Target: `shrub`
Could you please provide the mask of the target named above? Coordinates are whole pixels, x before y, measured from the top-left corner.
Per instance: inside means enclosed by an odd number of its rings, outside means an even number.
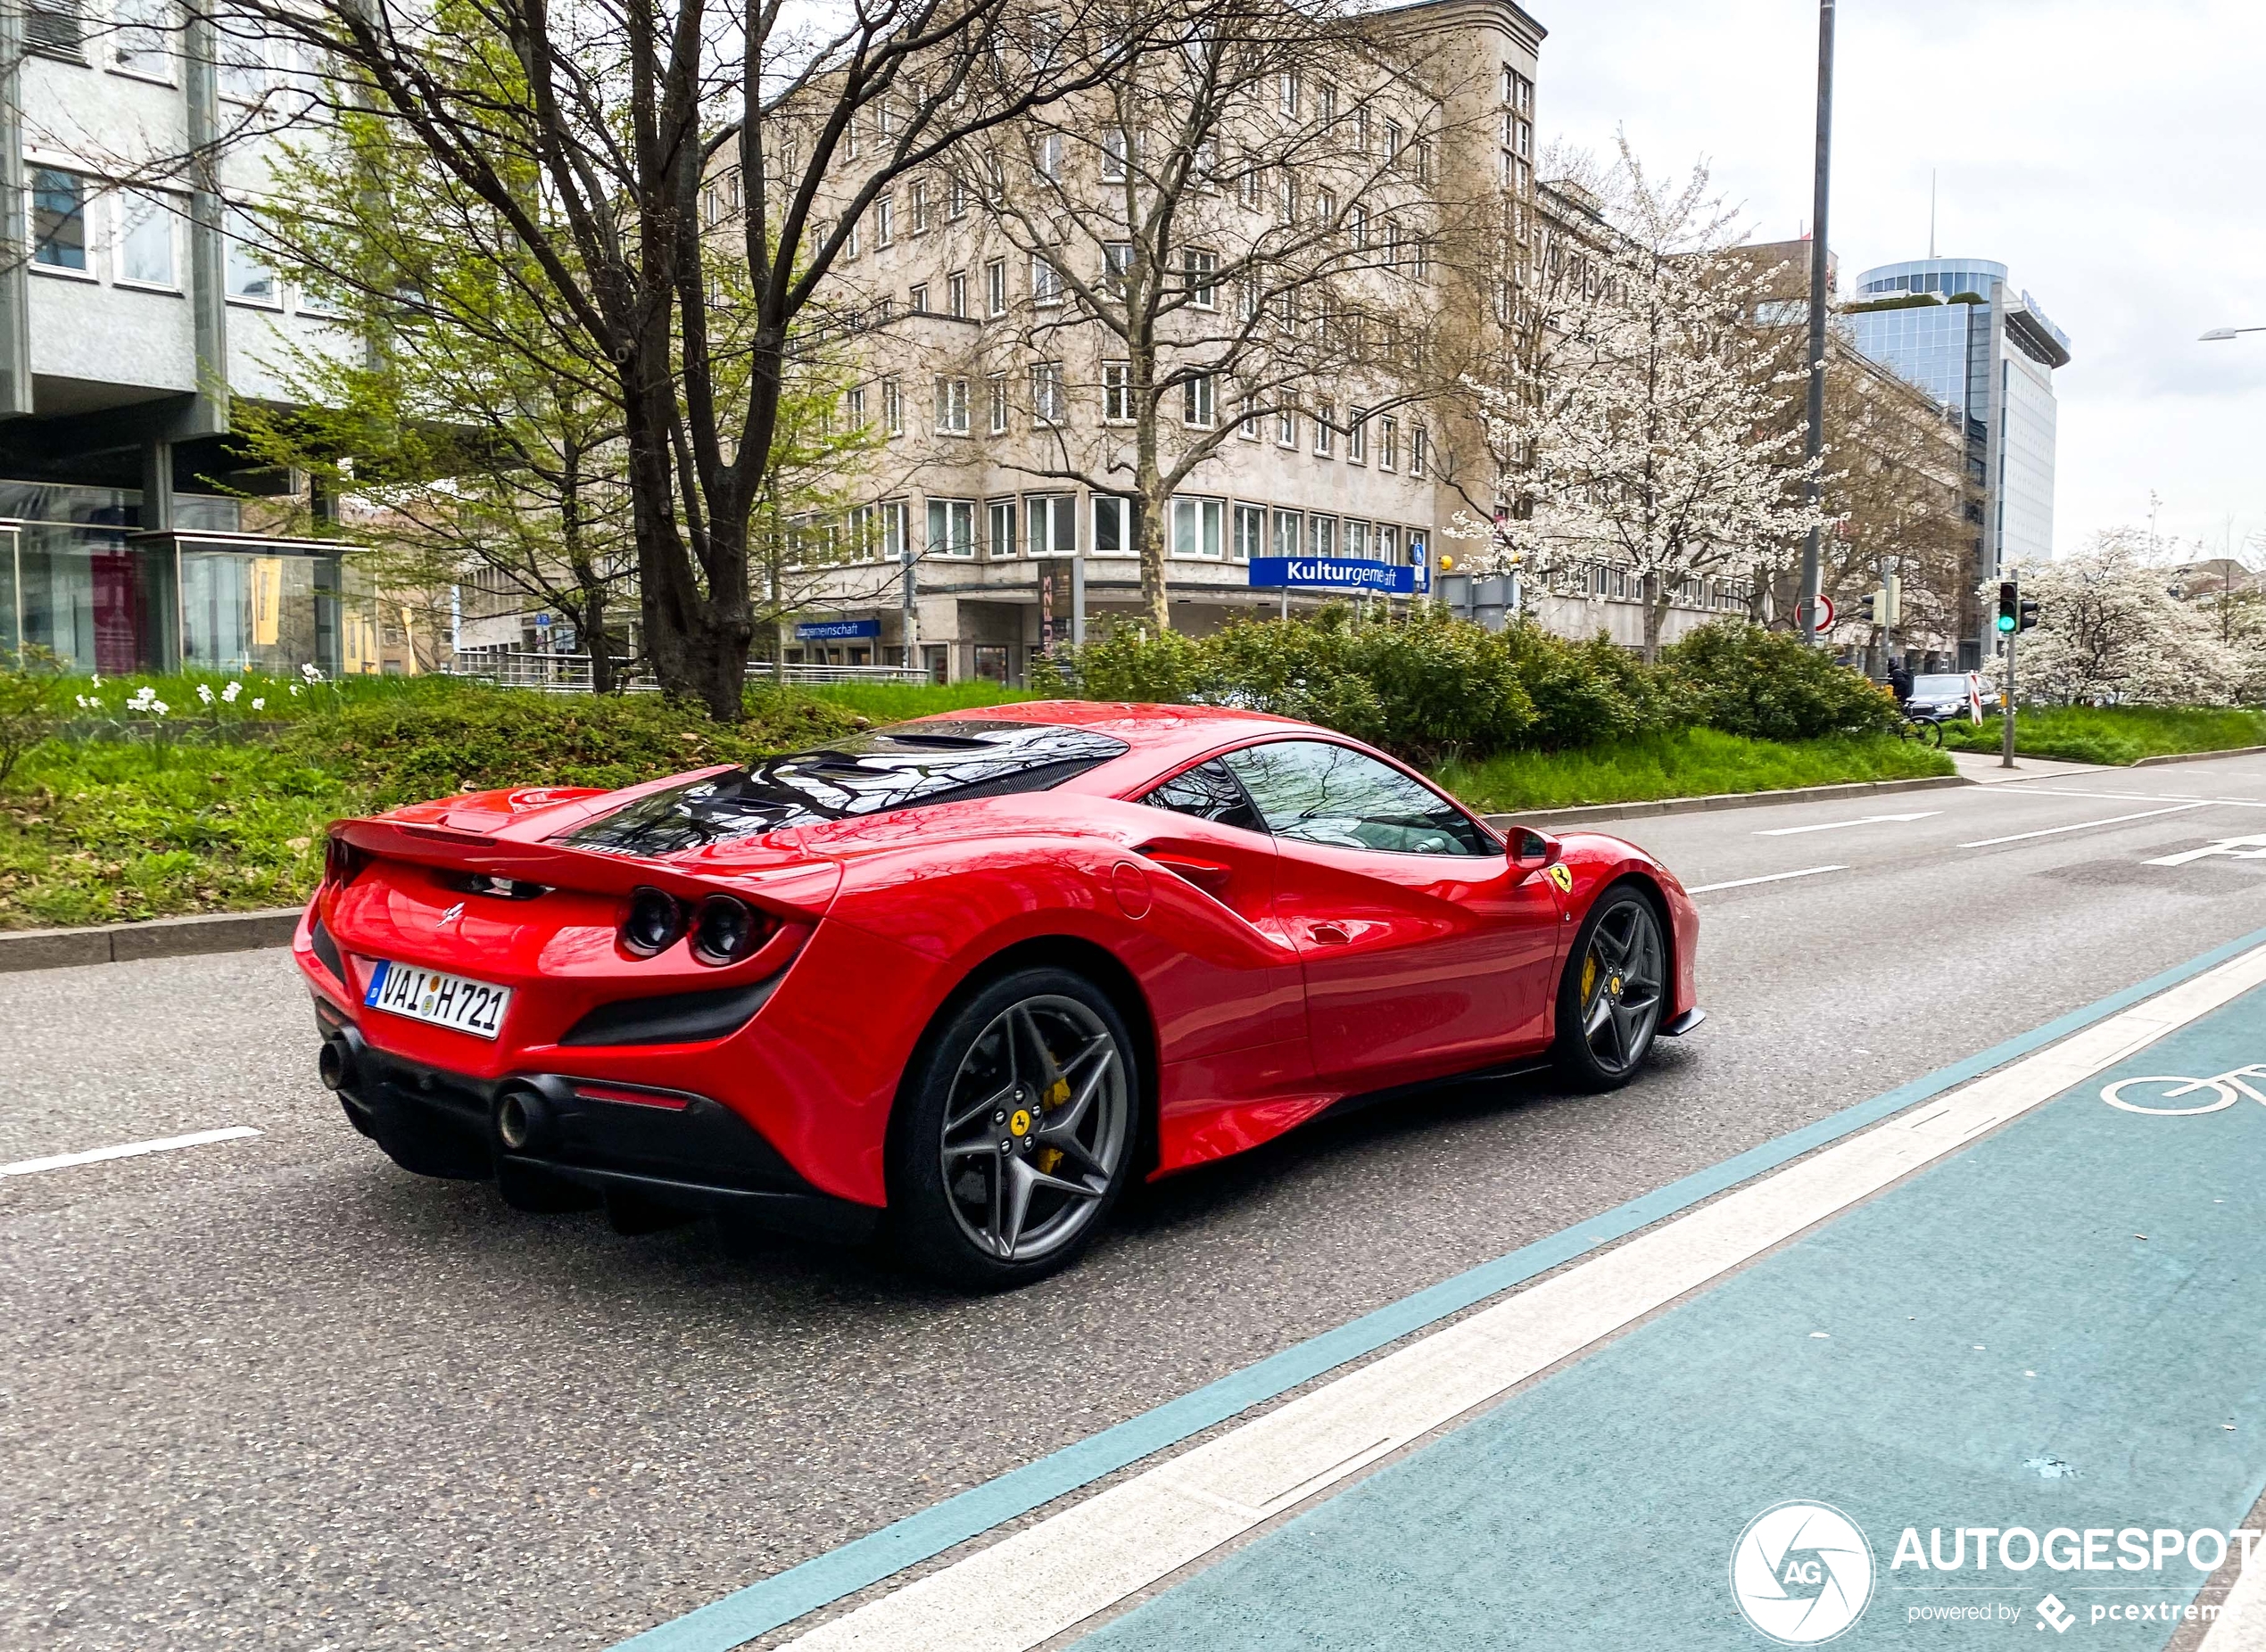
[[[294,725],[279,743],[283,751],[368,791],[378,808],[464,790],[521,784],[622,786],[707,764],[745,761],[818,742],[854,726],[857,718],[845,707],[790,691],[751,692],[748,719],[736,725],[717,724],[700,709],[652,696],[550,695],[467,686],[452,694],[353,702]]]
[[[1744,620],[1724,619],[1700,627],[1662,652],[1661,670],[1689,703],[1698,721],[1719,731],[1759,739],[1789,741],[1891,730],[1897,715],[1893,702],[1858,673],[1840,665],[1790,632],[1771,632]]]

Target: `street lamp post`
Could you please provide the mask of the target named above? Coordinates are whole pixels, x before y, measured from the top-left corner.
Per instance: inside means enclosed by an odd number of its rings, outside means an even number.
[[[1828,221],[1835,0],[1820,0],[1818,74],[1808,328],[1807,426],[1805,449],[1809,472],[1806,486],[1806,500],[1814,510],[1822,502],[1822,463],[1826,354],[1829,256]],[[1821,532],[1814,525],[1807,535],[1802,560],[1802,599],[1798,608],[1803,642],[1815,645],[1821,585]]]
[[[2198,342],[2220,342],[2231,340],[2243,334],[2266,332],[2266,326],[2252,326],[2248,327],[2216,327],[2209,330],[2201,335]]]

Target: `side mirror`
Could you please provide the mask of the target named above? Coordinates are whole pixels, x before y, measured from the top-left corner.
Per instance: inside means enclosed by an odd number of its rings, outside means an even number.
[[[1528,828],[1514,827],[1509,833],[1509,852],[1514,863],[1526,870],[1538,870],[1558,863],[1563,856],[1562,846],[1556,838]]]

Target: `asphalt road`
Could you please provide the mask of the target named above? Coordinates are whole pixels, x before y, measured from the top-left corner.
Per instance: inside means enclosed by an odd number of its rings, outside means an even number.
[[[1143,1191],[1081,1268],[1028,1292],[975,1302],[946,1296],[862,1257],[787,1244],[731,1258],[700,1228],[623,1239],[594,1218],[510,1213],[484,1187],[407,1177],[348,1129],[312,1077],[312,1020],[282,953],[0,976],[0,1163],[238,1125],[262,1135],[170,1152],[0,1178],[0,1645],[68,1648],[603,1647],[1371,1309],[2266,925],[2266,859],[2147,860],[2266,830],[2266,757],[1645,821],[1617,828],[1670,860],[1701,893],[1704,1027],[1616,1096],[1567,1097],[1537,1082],[1478,1086],[1313,1129],[1242,1160]]]

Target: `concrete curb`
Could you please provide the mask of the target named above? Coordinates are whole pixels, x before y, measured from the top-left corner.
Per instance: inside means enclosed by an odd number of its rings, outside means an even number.
[[[1532,825],[1645,817],[1693,812],[1767,806],[1779,804],[1847,798],[1970,785],[1964,778],[1954,775],[1881,781],[1841,783],[1793,789],[1568,807],[1483,816],[1491,825],[1524,824]]]
[[[284,946],[291,940],[302,909],[292,908],[182,917],[89,927],[0,932],[0,972],[135,961],[152,958],[211,954]]]
[[[2132,768],[2200,761],[2239,756],[2266,753],[2266,746],[2250,746],[2218,750],[2153,756],[2136,760]]]

